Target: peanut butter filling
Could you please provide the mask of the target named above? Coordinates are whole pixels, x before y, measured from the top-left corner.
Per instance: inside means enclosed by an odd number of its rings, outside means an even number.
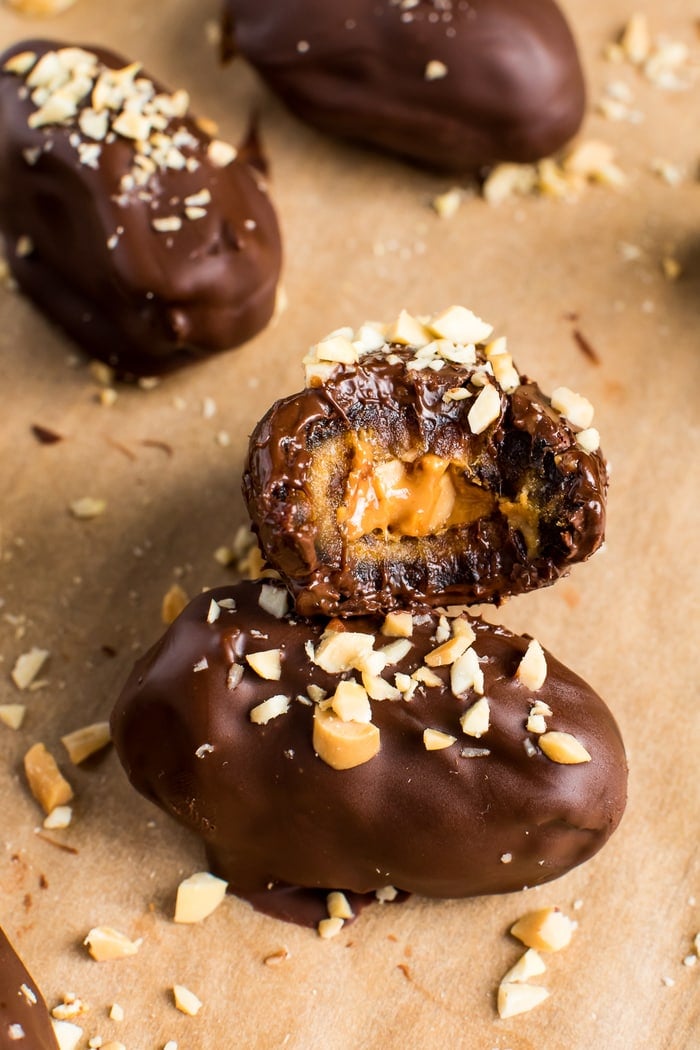
[[[466,481],[460,468],[446,459],[431,453],[377,461],[373,444],[367,435],[355,432],[352,436],[353,461],[346,485],[344,498],[337,512],[338,523],[342,526],[348,541],[357,540],[378,530],[398,539],[405,537],[427,537],[456,526],[468,524],[492,513],[497,503],[495,496],[480,486]]]

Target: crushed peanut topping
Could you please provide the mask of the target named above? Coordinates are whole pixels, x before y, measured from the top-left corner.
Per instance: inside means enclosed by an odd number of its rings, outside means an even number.
[[[439,371],[448,363],[466,366],[470,372],[464,379],[476,387],[485,387],[493,376],[505,392],[511,392],[521,382],[505,350],[492,354],[500,373],[499,379],[483,345],[491,338],[493,328],[465,307],[453,306],[430,317],[415,317],[403,309],[395,322],[386,325],[368,321],[355,332],[351,327],[336,329],[310,349],[304,360],[307,385],[312,386],[326,381],[339,366],[358,364],[367,353],[382,353],[389,363],[402,363],[408,371],[432,370]],[[456,401],[474,396],[473,391],[460,386],[452,388],[446,396],[447,401]],[[397,347],[412,351],[413,357],[403,357],[396,353]],[[488,407],[494,396],[487,393],[479,412]]]
[[[460,719],[460,724],[463,732],[467,735],[478,739],[489,731],[490,719],[490,706],[487,697],[482,697],[470,706]]]
[[[278,694],[255,706],[250,712],[250,721],[259,725],[266,725],[269,721],[286,713],[289,709],[291,701],[289,696]]]
[[[73,791],[69,783],[62,775],[54,758],[42,743],[35,743],[24,756],[24,766],[27,779],[32,794],[42,807],[47,816],[57,807],[66,804],[73,798]]]
[[[184,609],[188,603],[188,595],[179,584],[174,583],[165,594],[162,600],[161,607],[161,619],[165,625],[171,625]]]
[[[339,918],[345,921],[354,917],[354,913],[348,900],[345,894],[339,891],[333,891],[327,895],[327,910],[330,918]]]
[[[546,988],[538,986],[512,982],[504,982],[499,985],[497,996],[497,1006],[500,1019],[506,1019],[530,1011],[538,1006],[548,998],[550,993]]]
[[[456,742],[456,738],[453,736],[438,730],[430,728],[426,728],[423,733],[423,742],[424,746],[427,751],[442,750],[447,748]]]
[[[541,749],[550,760],[559,764],[571,765],[591,762],[592,756],[574,735],[564,732],[547,732],[540,736],[538,742]]]
[[[228,883],[207,872],[198,872],[183,880],[179,885],[177,891],[174,919],[175,923],[190,924],[200,922],[211,914],[219,905],[225,897]]]
[[[344,920],[339,917],[329,917],[320,921],[317,928],[319,936],[323,939],[330,939],[338,935],[341,931],[344,925]]]
[[[132,942],[124,933],[107,926],[100,926],[90,930],[83,943],[87,947],[92,958],[99,962],[129,957],[137,953],[142,943],[142,938]]]
[[[526,914],[511,927],[510,933],[528,947],[539,951],[556,952],[568,946],[578,925],[557,907],[546,907]]]
[[[74,46],[47,51],[40,58],[35,52],[27,51],[11,57],[2,69],[23,81],[22,90],[28,90],[35,109],[28,118],[29,127],[63,126],[75,132],[67,139],[82,165],[97,167],[103,143],[118,137],[132,143],[134,152],[131,168],[115,188],[126,201],[133,192],[141,199],[153,200],[159,193],[157,174],[168,169],[196,172],[201,164],[199,157],[201,143],[183,121],[189,110],[189,94],[181,89],[169,94],[158,90],[154,82],[143,74],[140,63],[134,62],[121,69],[109,68],[95,53]],[[153,219],[152,225],[157,232],[176,232],[182,225],[182,216],[192,221],[202,218],[211,199],[210,191],[203,189],[189,195],[181,204],[183,214]],[[234,146],[213,138],[206,146],[207,162],[222,169],[235,160],[237,152]],[[12,0],[18,4],[42,6],[57,10],[73,0]]]
[[[173,987],[173,994],[174,1004],[177,1009],[188,1016],[196,1016],[203,1005],[200,999],[194,993],[184,986],[175,984]]]
[[[20,655],[17,659],[11,672],[11,677],[16,687],[21,690],[29,688],[36,678],[50,655],[49,650],[34,647],[30,650]]]
[[[263,679],[278,681],[281,677],[281,668],[282,654],[280,649],[272,649],[255,653],[247,654],[245,658],[250,667]]]
[[[546,658],[541,646],[537,640],[533,639],[529,643],[526,651],[521,660],[516,672],[516,677],[524,686],[533,691],[539,690],[544,684],[547,674]]]
[[[76,765],[82,762],[87,758],[108,746],[111,741],[110,727],[107,721],[88,725],[63,736],[61,740],[68,752],[71,761]]]

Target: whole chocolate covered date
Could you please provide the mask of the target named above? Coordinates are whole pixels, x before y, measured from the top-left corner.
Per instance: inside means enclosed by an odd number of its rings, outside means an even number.
[[[29,1050],[58,1050],[58,1045],[47,1007],[41,993],[2,929],[0,927],[0,1050],[16,1050],[25,1046]]]
[[[324,0],[302,0],[284,4],[276,0],[225,0],[225,52],[242,52],[295,114],[324,131],[359,140],[443,170],[471,170],[500,161],[529,162],[552,153],[576,133],[582,120],[585,98],[583,75],[572,35],[563,15],[554,0],[419,0],[411,5],[394,0],[356,0],[338,5]]]
[[[343,329],[318,343],[307,359],[307,389],[274,404],[251,436],[243,489],[263,553],[292,589],[300,615],[355,615],[418,603],[494,601],[549,584],[600,547],[604,534],[607,473],[588,401],[564,387],[547,398],[535,383],[517,374],[502,338],[493,340],[491,328],[462,307],[454,307],[422,323],[404,313],[394,325]]]
[[[262,179],[229,145],[210,136],[189,112],[189,97],[182,89],[171,94],[134,64],[110,52],[32,40],[18,44],[0,56],[0,229],[5,239],[9,265],[22,290],[92,356],[105,360],[124,377],[162,372],[247,341],[266,325],[273,312],[281,257],[280,238],[275,214]]]
[[[133,786],[203,838],[211,870],[260,908],[297,921],[307,914],[292,888],[343,890],[364,894],[390,887],[433,897],[459,897],[516,890],[552,879],[595,854],[617,826],[625,806],[626,762],[619,731],[609,710],[588,685],[533,642],[450,609],[451,618],[426,609],[348,621],[302,621],[288,610],[288,594],[279,582],[257,581],[199,595],[135,667],[112,713],[112,739]]]

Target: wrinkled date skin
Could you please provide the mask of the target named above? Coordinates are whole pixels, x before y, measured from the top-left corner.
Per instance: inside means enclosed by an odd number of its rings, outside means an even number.
[[[320,0],[295,0],[294,4],[271,0],[226,0],[224,18],[225,54],[243,53],[295,114],[323,131],[368,143],[435,169],[471,171],[501,161],[529,162],[548,155],[566,143],[578,130],[584,113],[585,93],[582,71],[572,33],[554,0],[453,0],[448,4],[422,0],[408,11],[394,0],[355,0],[341,4]]]
[[[436,683],[419,687],[411,697],[371,701],[371,718],[381,737],[377,754],[353,768],[333,769],[314,749],[314,686],[331,698],[348,672],[332,673],[315,662],[326,626],[342,633],[343,624],[300,620],[292,611],[273,616],[259,605],[263,590],[284,590],[279,582],[257,581],[207,592],[193,601],[149,653],[137,662],[112,713],[113,742],[133,786],[203,839],[211,871],[229,881],[231,889],[265,911],[296,922],[317,921],[325,915],[323,890],[340,889],[363,895],[388,885],[437,899],[506,892],[549,881],[590,857],[602,846],[619,823],[625,806],[627,767],[620,733],[606,705],[583,680],[548,654],[545,684],[534,693],[515,676],[529,640],[462,614],[458,619],[470,626],[490,708],[489,729],[477,740],[460,731],[460,717],[479,697],[473,687],[455,696],[448,666],[435,667]],[[549,705],[548,729],[574,734],[592,758],[583,764],[563,765],[548,759],[526,726],[531,705],[538,700]],[[413,629],[402,656],[382,672],[390,685],[397,672],[411,676],[434,648],[440,615],[424,608],[413,612]],[[277,680],[264,680],[248,665],[248,655],[279,649],[282,672]],[[349,630],[370,635],[375,651],[397,639],[383,635],[384,617],[367,617],[345,623]],[[288,709],[263,725],[251,721],[251,711],[262,702],[281,693],[289,699]],[[422,736],[427,727],[450,735],[454,742],[443,750],[427,751]],[[244,668],[231,686],[231,665]],[[212,621],[212,599],[221,605]]]
[[[261,176],[240,158],[218,165],[210,157],[211,140],[190,113],[164,118],[159,115],[143,150],[128,134],[114,132],[119,110],[99,110],[97,125],[109,111],[111,124],[105,137],[96,139],[86,132],[85,111],[95,104],[95,83],[66,122],[33,126],[42,98],[31,85],[32,69],[23,76],[7,69],[12,57],[29,51],[39,60],[50,52],[60,52],[66,45],[29,39],[0,55],[0,229],[6,240],[8,263],[21,289],[92,356],[108,362],[123,378],[164,372],[251,339],[272,317],[281,262],[280,236],[275,214]],[[92,49],[99,71],[125,69],[129,60],[104,50]],[[128,83],[150,83],[156,95],[168,95],[163,87],[139,69]],[[173,143],[166,166],[153,160],[166,137]]]

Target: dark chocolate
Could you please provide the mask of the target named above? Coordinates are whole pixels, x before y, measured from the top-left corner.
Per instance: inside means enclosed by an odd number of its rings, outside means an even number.
[[[90,354],[111,364],[124,377],[160,373],[251,339],[272,318],[281,257],[280,237],[276,219],[262,176],[224,144],[212,138],[189,112],[186,92],[169,93],[136,65],[102,48],[80,49],[46,41],[29,40],[15,45],[0,57],[0,223],[10,267],[22,290]]]
[[[575,42],[562,12],[553,0],[421,0],[410,6],[395,0],[356,0],[341,4],[312,0],[281,3],[277,0],[224,0],[224,54],[242,53],[295,114],[323,131],[368,143],[438,169],[465,171],[502,161],[531,162],[556,151],[574,135],[581,124],[585,103],[584,80]]]
[[[419,603],[476,603],[492,601],[552,584],[575,563],[589,558],[603,543],[608,470],[600,450],[588,451],[578,443],[581,430],[563,418],[533,381],[512,372],[505,388],[492,374],[485,347],[477,346],[473,365],[426,358],[442,368],[415,367],[423,350],[388,343],[380,350],[363,354],[354,363],[318,365],[327,371],[308,388],[274,404],[252,434],[243,490],[263,553],[292,589],[300,615],[356,615]],[[343,521],[352,479],[362,477],[357,442],[371,446],[376,460],[400,460],[413,477],[433,455],[447,461],[456,487],[477,501],[472,520],[448,519],[430,534],[402,534],[400,528],[348,529],[352,522]],[[468,418],[485,382],[497,391],[498,417],[481,433],[473,433]]]
[[[0,1050],[59,1050],[48,1009],[40,991],[13,948],[4,931],[0,927]]]
[[[277,583],[259,580],[198,595],[146,656],[138,661],[113,710],[111,724],[116,750],[134,787],[202,838],[211,870],[257,907],[275,912],[275,895],[283,897],[283,917],[302,922],[308,915],[288,891],[290,887],[369,893],[388,886],[438,899],[517,890],[553,879],[595,854],[617,826],[625,806],[627,765],[619,731],[608,708],[586,683],[548,654],[546,682],[534,693],[515,676],[529,640],[462,614],[450,621],[427,609],[414,610],[407,652],[381,672],[385,689],[394,685],[396,673],[413,675],[441,638],[459,633],[452,623],[471,627],[490,712],[490,726],[478,740],[462,732],[460,718],[479,698],[478,685],[453,695],[450,666],[434,667],[440,685],[419,686],[411,698],[371,700],[371,718],[381,737],[378,754],[353,768],[334,769],[314,751],[313,729],[317,706],[335,694],[341,680],[361,677],[357,671],[330,672],[317,664],[324,630],[369,634],[374,653],[397,639],[380,634],[384,618],[368,617],[354,621],[310,622],[264,611],[259,602],[285,590]],[[566,766],[547,758],[539,743],[545,739],[525,728],[535,702],[548,704],[547,730],[572,734],[590,755],[590,761]],[[262,679],[246,662],[251,653],[281,650],[280,680]],[[279,694],[289,698],[288,710],[264,724],[254,724],[249,713],[262,702]],[[427,751],[422,737],[427,727],[456,738],[446,749]],[[234,663],[243,669],[239,682],[230,676]]]

